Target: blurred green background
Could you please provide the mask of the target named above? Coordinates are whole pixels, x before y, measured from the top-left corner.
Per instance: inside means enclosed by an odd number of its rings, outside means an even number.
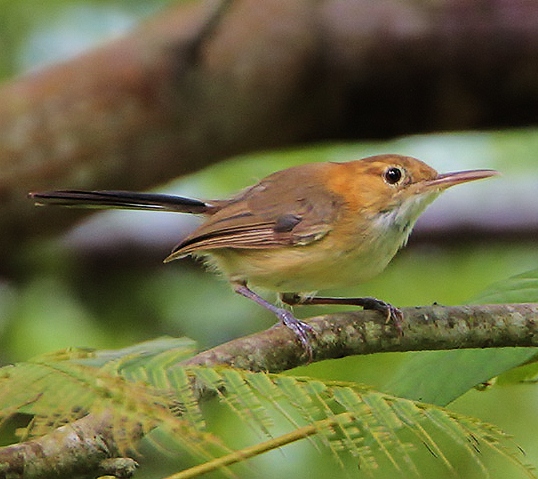
[[[188,260],[163,265],[160,261],[175,244],[164,241],[152,247],[152,254],[138,256],[140,245],[113,243],[107,254],[96,246],[107,231],[125,224],[128,230],[152,228],[148,213],[107,211],[60,239],[42,238],[14,260],[18,270],[13,277],[0,278],[0,360],[3,365],[42,353],[68,347],[117,348],[165,334],[194,338],[204,348],[271,326],[274,317],[249,302],[234,295],[224,280],[206,273],[200,265]],[[460,211],[494,223],[498,212],[499,221],[508,221],[509,212],[537,211],[538,196],[536,192],[538,129],[497,132],[467,132],[409,137],[386,142],[310,145],[292,150],[267,152],[241,156],[164,186],[161,190],[202,197],[223,197],[280,168],[309,161],[346,160],[383,152],[394,152],[417,156],[441,171],[477,168],[498,168],[503,178],[459,187],[445,194],[428,212],[424,225],[447,212]],[[343,295],[372,295],[401,306],[437,303],[452,304],[466,303],[491,283],[538,267],[537,241],[526,236],[509,240],[492,235],[461,239],[454,235],[443,241],[429,241],[424,233],[400,253],[383,274],[369,283],[337,292]],[[27,0],[14,1],[0,1],[0,77],[6,78],[70,56],[121,33],[170,1],[96,1],[50,0],[41,4]],[[490,387],[483,391],[472,390],[449,406],[453,409],[498,425],[510,434],[526,453],[526,462],[538,465],[538,442],[536,438],[538,391],[533,384]],[[306,443],[264,455],[238,471],[239,477],[335,477],[335,464]],[[379,354],[366,357],[348,358],[311,365],[293,373],[359,382],[383,389],[407,354]],[[164,460],[148,446],[140,477],[158,477],[173,470],[178,457],[170,455]],[[462,477],[484,477],[473,461],[454,451],[453,461]],[[430,477],[450,477],[439,462],[425,450],[417,453]],[[231,430],[230,423],[213,412],[207,411],[216,429],[244,444],[243,432]],[[518,477],[521,473],[495,460],[491,468],[491,477]],[[300,309],[297,315],[305,317],[329,311],[321,307]],[[349,477],[362,477],[350,461]],[[386,477],[396,477],[388,465]],[[165,221],[175,223],[168,214]]]

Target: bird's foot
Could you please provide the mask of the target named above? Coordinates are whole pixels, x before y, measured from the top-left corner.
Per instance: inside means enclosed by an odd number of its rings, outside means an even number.
[[[293,331],[297,338],[298,338],[309,357],[309,361],[312,361],[313,357],[313,350],[309,339],[309,335],[315,335],[315,330],[308,324],[299,320],[289,311],[285,309],[280,309],[276,314],[281,323],[292,331]]]
[[[392,323],[398,332],[399,336],[403,336],[403,324],[404,316],[401,310],[397,308],[391,304],[373,297],[364,297],[362,306],[364,310],[373,310],[378,311],[384,314],[386,318],[385,323],[387,324],[392,322]]]

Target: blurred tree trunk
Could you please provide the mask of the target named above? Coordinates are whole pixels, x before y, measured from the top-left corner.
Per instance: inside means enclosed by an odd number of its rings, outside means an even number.
[[[4,255],[26,238],[64,227],[74,216],[51,208],[37,213],[25,196],[28,190],[50,188],[145,188],[240,152],[328,138],[381,138],[410,133],[452,129],[491,128],[535,124],[538,114],[538,2],[521,0],[442,0],[438,1],[352,0],[243,0],[221,1],[180,2],[120,39],[75,59],[10,81],[0,88],[0,249]]]

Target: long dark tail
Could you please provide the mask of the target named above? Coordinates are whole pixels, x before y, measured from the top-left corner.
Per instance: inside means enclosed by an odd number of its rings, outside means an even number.
[[[198,214],[207,213],[216,208],[212,205],[199,200],[165,194],[107,190],[97,191],[64,190],[56,191],[32,192],[28,194],[29,198],[34,199],[36,205],[54,205],[79,208],[118,209],[157,210]]]

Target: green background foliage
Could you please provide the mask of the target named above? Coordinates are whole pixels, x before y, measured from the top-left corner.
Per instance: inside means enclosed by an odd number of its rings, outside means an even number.
[[[66,247],[66,242],[42,238],[17,258],[17,279],[0,279],[0,361],[5,364],[66,347],[118,348],[166,334],[193,338],[204,348],[272,325],[273,317],[232,293],[227,284],[188,260],[163,266],[159,260],[142,262],[120,249],[126,260],[95,263],[86,260],[79,249]],[[511,364],[518,364],[535,353],[527,350],[397,353],[340,359],[312,365],[293,372],[319,378],[364,383],[374,388],[449,406],[453,410],[491,422],[511,434],[527,454],[527,462],[538,464],[536,403],[538,399],[533,365],[502,375],[494,386],[473,390],[474,378],[483,378],[486,370],[494,376]],[[257,153],[236,158],[165,186],[164,190],[202,197],[224,196],[277,169],[308,161],[345,160],[388,151],[417,156],[442,171],[472,168],[496,168],[503,172],[503,178],[460,187],[445,194],[438,203],[460,196],[471,199],[468,208],[514,200],[503,195],[511,191],[524,191],[537,174],[538,133],[537,129],[500,132],[471,132],[410,137],[388,142],[345,144],[324,144],[283,151]],[[459,242],[456,237],[451,245],[413,242],[399,254],[383,274],[369,283],[337,292],[343,295],[372,295],[402,306],[420,304],[513,301],[538,301],[525,290],[530,282],[536,295],[536,274],[506,282],[507,278],[538,267],[536,241],[501,241],[491,237]],[[26,0],[16,2],[0,1],[0,76],[6,78],[42,64],[72,55],[94,43],[118,34],[167,2],[53,0],[42,4]],[[251,466],[257,477],[329,477],[335,472],[335,465],[305,441],[255,459]],[[219,405],[204,406],[208,424],[238,447],[252,439],[249,431],[234,429]],[[148,444],[142,447],[146,458],[139,477],[157,477],[174,470],[180,458],[171,453],[166,460]],[[451,477],[426,449],[419,451],[419,469],[428,470],[431,477]],[[101,216],[105,225],[117,221],[143,226],[147,213],[107,213]],[[457,455],[453,463],[464,478],[483,477],[471,459]],[[518,477],[504,464],[491,464],[491,477]],[[526,202],[537,202],[535,194],[527,197],[520,195],[514,209],[525,209]],[[304,317],[335,309],[303,308],[297,313]],[[356,463],[349,461],[349,476],[355,477]],[[171,248],[173,244],[163,248],[163,259]],[[418,388],[417,377],[424,383]]]

